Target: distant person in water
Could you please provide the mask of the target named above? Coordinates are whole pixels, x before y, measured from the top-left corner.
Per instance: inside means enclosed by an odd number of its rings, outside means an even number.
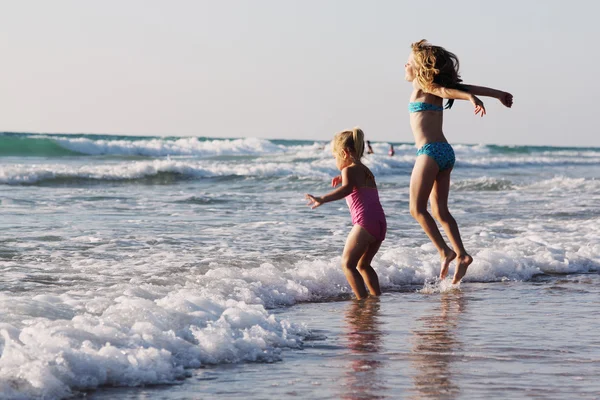
[[[393,156],[395,155],[395,151],[393,147],[393,144],[390,144],[390,148],[388,154],[390,155],[388,156]]]
[[[459,74],[459,62],[457,56],[441,47],[432,45],[424,39],[411,45],[412,50],[405,66],[405,77],[407,81],[412,82],[413,88],[409,104],[410,122],[417,150],[417,156],[410,182],[410,211],[438,250],[441,260],[440,278],[445,279],[448,273],[449,265],[455,258],[457,264],[452,283],[457,285],[464,276],[473,260],[464,247],[456,221],[450,213],[448,207],[448,200],[450,185],[450,176],[455,163],[455,155],[451,146],[447,141],[442,130],[443,114],[443,99],[449,99],[445,108],[451,108],[455,99],[468,100],[473,104],[475,114],[485,115],[484,103],[476,96],[487,96],[496,98],[507,107],[512,107],[513,96],[509,93],[494,89],[463,84]],[[442,226],[453,248],[446,244],[432,216],[427,210],[428,199],[430,200],[432,213]]]
[[[367,148],[367,154],[373,154],[374,152],[371,146],[370,141],[367,140],[366,142]]]
[[[336,162],[336,167],[341,171],[341,175],[332,178],[332,187],[341,186],[320,198],[309,194],[304,195],[313,209],[325,203],[346,198],[352,219],[353,227],[347,238],[342,257],[342,266],[345,275],[357,299],[362,299],[368,296],[367,289],[372,295],[377,296],[381,294],[378,277],[375,271],[371,266],[371,262],[378,251],[386,234],[386,218],[380,203],[375,179],[372,173],[361,161],[364,150],[364,133],[359,127],[336,134],[332,142],[332,149]]]

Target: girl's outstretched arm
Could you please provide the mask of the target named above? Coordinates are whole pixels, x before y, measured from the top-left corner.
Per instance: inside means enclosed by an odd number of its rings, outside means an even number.
[[[495,89],[486,87],[471,85],[461,84],[468,92],[474,95],[479,96],[492,97],[497,99],[505,106],[509,108],[512,106],[513,101],[513,97],[510,93]]]
[[[308,201],[307,205],[311,206],[311,210],[325,203],[342,199],[350,194],[356,184],[356,169],[349,167],[342,169],[341,174],[342,181],[340,187],[325,195],[321,197],[316,197],[306,193],[305,197]]]
[[[446,99],[450,99],[465,100],[469,101],[473,104],[475,108],[474,112],[477,114],[481,113],[482,118],[486,113],[484,104],[475,94],[461,90],[444,87],[436,84],[431,84],[427,89],[423,89],[425,92],[430,93],[441,98]]]

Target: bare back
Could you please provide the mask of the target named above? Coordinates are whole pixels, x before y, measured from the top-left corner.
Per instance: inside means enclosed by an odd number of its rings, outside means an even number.
[[[372,188],[377,188],[374,176],[367,166],[359,162],[358,162],[348,167],[348,172],[352,174],[357,188],[365,187]]]

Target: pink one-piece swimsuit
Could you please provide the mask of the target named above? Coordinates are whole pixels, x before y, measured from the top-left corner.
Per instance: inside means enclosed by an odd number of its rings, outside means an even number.
[[[378,190],[373,187],[355,187],[351,193],[345,198],[348,205],[352,219],[352,223],[355,225],[357,224],[369,232],[378,241],[383,241],[385,238],[387,227],[385,215],[378,196]]]

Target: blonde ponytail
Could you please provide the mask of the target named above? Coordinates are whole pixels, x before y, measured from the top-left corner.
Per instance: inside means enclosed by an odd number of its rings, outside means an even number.
[[[352,136],[354,144],[354,148],[357,156],[359,160],[361,159],[364,153],[364,133],[361,128],[357,127],[355,127],[352,131]]]
[[[337,154],[343,149],[348,149],[352,150],[355,154],[358,160],[357,161],[361,159],[364,153],[364,133],[361,128],[357,127],[351,130],[347,130],[337,133],[334,137],[332,144],[332,148],[333,152]]]

